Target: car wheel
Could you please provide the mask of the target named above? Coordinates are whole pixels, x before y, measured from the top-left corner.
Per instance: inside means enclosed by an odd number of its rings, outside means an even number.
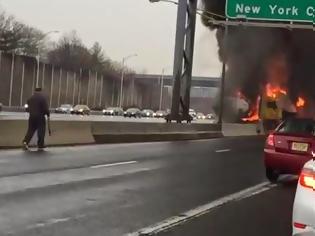
[[[266,176],[269,181],[273,183],[276,183],[279,177],[279,173],[276,171],[270,168],[267,168],[266,171]]]

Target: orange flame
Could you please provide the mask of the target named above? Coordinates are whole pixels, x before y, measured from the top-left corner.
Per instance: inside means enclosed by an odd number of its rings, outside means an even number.
[[[245,122],[254,122],[259,120],[260,119],[259,114],[259,110],[260,98],[261,100],[260,95],[257,99],[255,106],[252,107],[249,113],[247,118],[245,118],[241,119]]]
[[[286,95],[287,93],[287,91],[283,89],[279,86],[274,86],[269,83],[266,86],[266,95],[271,98],[275,98],[274,99],[278,97],[278,96],[282,94],[282,95]]]
[[[297,102],[296,103],[296,107],[300,108],[305,106],[305,102],[306,103],[304,99],[300,97],[299,97]]]

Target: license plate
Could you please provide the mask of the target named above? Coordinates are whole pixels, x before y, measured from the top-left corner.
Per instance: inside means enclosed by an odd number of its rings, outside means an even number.
[[[292,145],[291,149],[294,151],[305,152],[307,152],[308,148],[309,145],[307,143],[303,143],[293,142]]]

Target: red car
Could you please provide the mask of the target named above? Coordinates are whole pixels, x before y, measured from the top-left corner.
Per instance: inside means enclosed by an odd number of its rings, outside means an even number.
[[[275,131],[268,136],[264,151],[264,158],[267,178],[272,182],[276,182],[280,174],[288,174],[299,175],[305,163],[309,161],[315,154],[315,121],[311,119],[302,119],[294,118],[282,122]]]

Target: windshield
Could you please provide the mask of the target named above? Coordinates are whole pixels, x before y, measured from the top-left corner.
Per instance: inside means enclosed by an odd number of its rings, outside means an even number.
[[[86,109],[88,107],[84,105],[77,105],[73,108],[78,109]]]
[[[72,106],[68,104],[65,104],[61,105],[61,108],[72,108]]]
[[[127,112],[138,112],[139,110],[140,109],[130,108],[132,109],[128,109]]]
[[[279,133],[283,133],[290,134],[288,133],[299,134],[314,134],[315,128],[315,124],[314,120],[308,119],[291,119],[286,121],[277,129],[278,134]]]

